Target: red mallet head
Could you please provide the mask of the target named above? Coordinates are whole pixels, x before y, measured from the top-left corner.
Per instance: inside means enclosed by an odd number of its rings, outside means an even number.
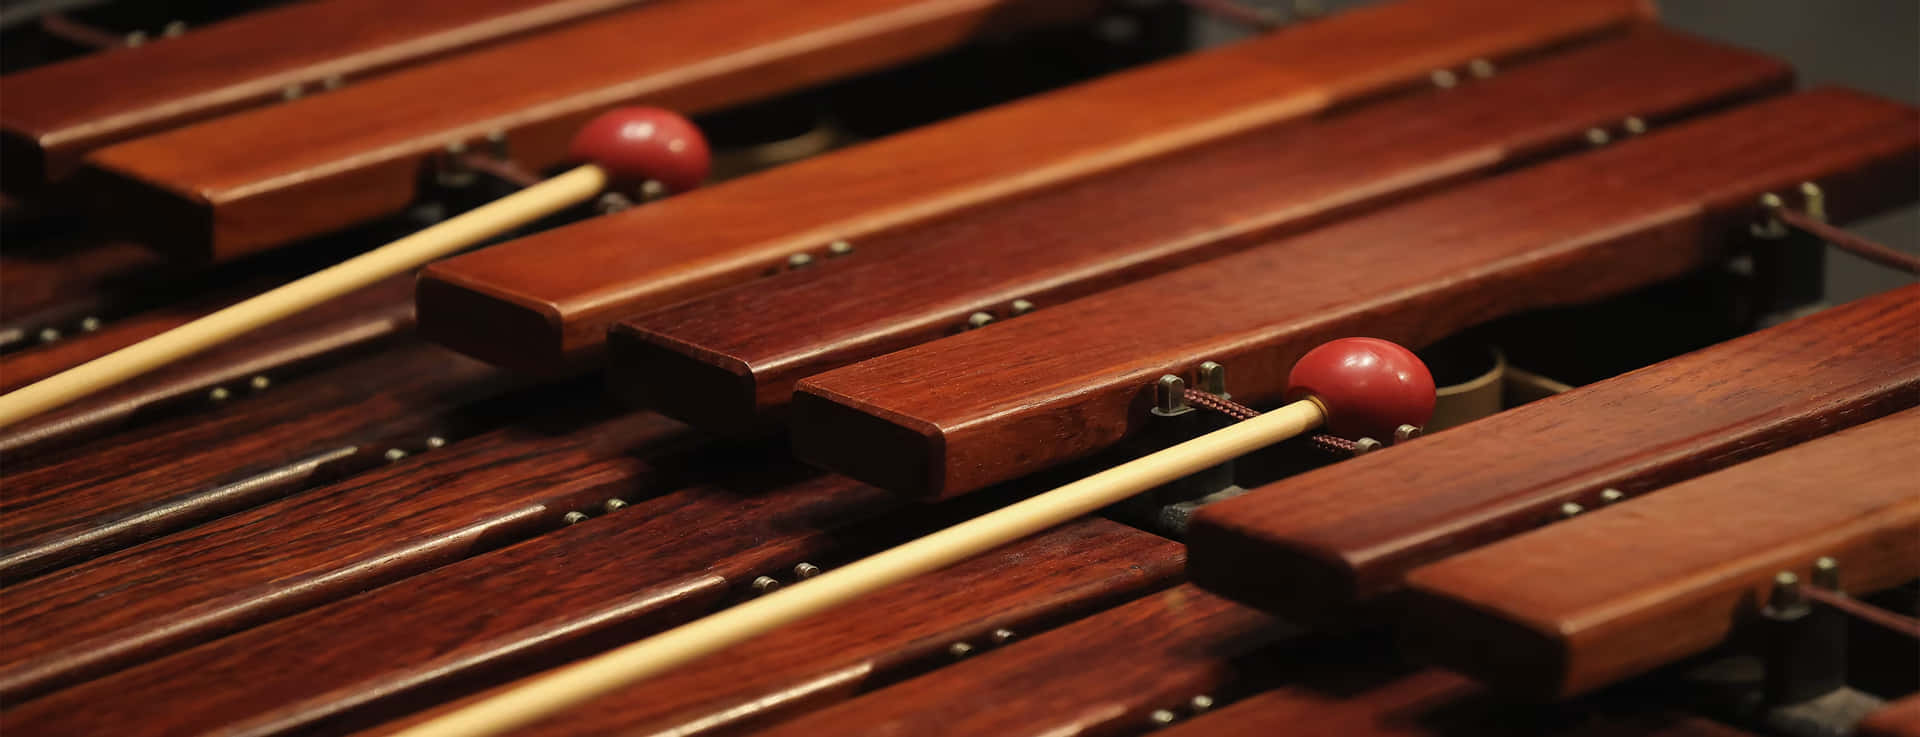
[[[683,192],[699,187],[710,171],[710,154],[706,141],[696,126],[680,115],[664,109],[648,107],[622,107],[603,113],[582,127],[571,142],[570,153],[575,159],[600,165],[615,181],[633,183],[649,180],[659,181],[670,192]]]
[[[1331,341],[1308,352],[1296,363],[1289,375],[1288,397],[1295,400],[1310,395],[1318,399],[1327,412],[1327,432],[1349,438],[1367,437],[1389,440],[1401,424],[1424,426],[1432,415],[1436,397],[1434,379],[1425,364],[1409,350],[1389,341],[1372,338],[1348,338]]]

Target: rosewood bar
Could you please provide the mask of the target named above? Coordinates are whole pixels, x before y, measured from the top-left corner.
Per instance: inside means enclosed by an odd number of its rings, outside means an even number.
[[[230,112],[283,100],[290,88],[317,94],[343,83],[354,84],[369,75],[632,4],[635,0],[325,0],[296,3],[253,13],[134,48],[114,49],[1,77],[8,101],[0,116],[0,188],[11,194],[31,194],[47,182],[69,175],[85,153],[108,144]]]
[[[1820,89],[1655,131],[1612,148],[1543,164],[1082,299],[1069,304],[811,377],[801,382],[792,409],[795,453],[814,463],[896,491],[942,496],[961,493],[1113,447],[1148,418],[1153,381],[1163,374],[1189,375],[1205,360],[1224,363],[1235,398],[1257,404],[1281,399],[1288,369],[1302,353],[1331,338],[1366,334],[1418,347],[1504,314],[1598,298],[1687,273],[1726,257],[1756,216],[1758,195],[1817,179],[1832,195],[1834,217],[1843,220],[1913,199],[1920,156],[1920,115],[1910,108],[1855,93]]]
[[[1272,484],[1201,510],[1189,530],[1190,574],[1204,587],[1287,617],[1311,622],[1335,618],[1358,604],[1399,589],[1405,573],[1424,564],[1531,529],[1556,517],[1560,505],[1571,502],[1596,509],[1606,488],[1633,496],[1912,406],[1920,392],[1920,284],[1865,299],[1495,415],[1462,428]]]
[[[1250,675],[1262,648],[1295,633],[1275,620],[1184,584],[1114,608],[979,659],[971,660],[798,718],[757,734],[769,737],[833,734],[846,737],[892,735],[994,735],[1001,737],[1084,734],[1125,734],[1152,726],[1149,715],[1157,709],[1182,708],[1196,695],[1217,693]]]
[[[335,734],[414,712],[697,617],[745,595],[758,575],[792,581],[794,567],[805,560],[828,566],[876,543],[846,529],[860,514],[884,508],[886,494],[835,476],[783,481],[765,474],[736,475],[639,502],[621,511],[414,577],[54,694],[0,714],[0,729],[26,734],[201,733],[214,731],[232,735]],[[1178,545],[1104,520],[1088,519],[982,555],[942,572],[905,581],[843,610],[823,614],[642,686],[582,705],[539,731],[607,734],[632,724],[703,725],[709,731],[768,721],[844,699],[949,659],[948,645],[966,639],[987,650],[994,629],[1009,628],[1023,640],[1059,623],[1166,586],[1180,574]]]
[[[417,299],[422,330],[428,337],[488,361],[518,369],[547,371],[597,357],[611,323],[721,287],[743,283],[780,269],[798,252],[827,261],[830,243],[852,241],[851,263],[883,249],[866,239],[992,202],[1019,198],[1077,178],[1321,111],[1338,104],[1424,83],[1431,69],[1458,66],[1480,57],[1505,58],[1624,27],[1647,16],[1639,0],[1583,0],[1547,4],[1522,0],[1409,0],[1356,10],[1214,50],[1195,53],[773,170],[619,214],[591,220],[442,261],[425,270]]]
[[[239,513],[12,586],[0,603],[0,644],[10,656],[0,671],[0,696],[11,703],[94,677],[562,526],[567,512],[598,507],[607,499],[657,492],[668,472],[662,458],[692,442],[683,425],[645,413],[588,425],[592,413],[569,412],[471,439],[300,495]],[[562,433],[541,425],[588,426]]]
[[[1051,306],[1091,293],[1575,147],[1584,148],[1588,129],[1617,127],[1630,116],[1658,124],[1679,115],[1787,88],[1792,72],[1769,58],[1649,28],[1510,67],[1482,83],[1394,98],[1339,116],[1283,125],[951,218],[861,241],[860,248],[884,251],[841,268],[809,270],[741,286],[623,322],[609,335],[609,382],[642,405],[707,429],[747,429],[784,409],[799,378],[955,333],[978,311],[1002,320],[1016,316],[1012,302]]]
[[[591,116],[615,104],[642,102],[697,114],[937,52],[999,25],[1069,16],[1091,4],[1083,0],[662,0],[377,78],[328,93],[181,128],[95,151],[74,184],[109,202],[146,242],[193,258],[224,260],[401,210],[414,200],[421,167],[450,143],[485,145],[487,135],[503,131],[515,162],[537,171],[563,162],[572,133]]]
[[[1614,683],[1719,645],[1767,594],[1776,573],[1789,570],[1812,582],[1814,561],[1826,555],[1839,563],[1840,591],[1858,596],[1920,577],[1920,478],[1896,468],[1914,459],[1914,441],[1920,438],[1920,409],[1912,409],[1675,485],[1653,494],[1458,555],[1409,573],[1405,641],[1413,653],[1507,690],[1562,699]]]

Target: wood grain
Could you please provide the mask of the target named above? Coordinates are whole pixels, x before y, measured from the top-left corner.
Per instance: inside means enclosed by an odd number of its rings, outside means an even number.
[[[637,0],[434,0],[394,3],[383,0],[322,0],[262,10],[139,47],[114,49],[4,76],[9,104],[0,116],[0,183],[9,194],[32,194],[49,180],[67,176],[85,153],[108,144],[230,112],[281,101],[285,89],[296,84],[317,95],[328,77],[337,77],[356,83],[373,74],[632,4]]]
[[[927,54],[959,44],[1004,18],[1052,17],[1089,5],[1088,0],[820,0],[799,5],[783,0],[669,0],[600,16],[529,37],[401,71],[333,92],[189,126],[95,151],[75,185],[93,190],[114,210],[136,212],[140,239],[193,258],[223,260],[398,211],[414,200],[421,167],[449,143],[470,142],[479,147],[490,132],[505,131],[513,160],[536,172],[564,162],[572,132],[594,114],[616,104],[642,102],[692,114],[726,107]]]
[[[376,300],[370,293],[344,298],[224,346],[190,358],[0,431],[0,462],[43,456],[49,451],[112,432],[138,427],[145,423],[189,415],[222,404],[211,399],[213,391],[224,388],[231,395],[254,392],[253,383],[261,377],[274,384],[389,350],[416,350],[420,343],[411,339],[412,312],[402,293],[389,295],[400,299]],[[404,293],[409,281],[403,278],[387,285]],[[447,374],[448,387],[461,384]]]
[[[1301,620],[1335,619],[1352,606],[1398,589],[1404,574],[1417,566],[1521,532],[1555,518],[1559,506],[1570,501],[1595,509],[1604,488],[1636,495],[1912,406],[1920,392],[1920,357],[1911,349],[1920,339],[1920,286],[1911,286],[1830,310],[1477,421],[1470,426],[1282,481],[1201,510],[1189,531],[1190,575],[1211,590]],[[1261,577],[1244,575],[1249,561],[1259,561]]]
[[[1255,652],[1285,635],[1287,629],[1267,617],[1212,596],[1187,584],[1106,611],[978,658],[789,721],[756,734],[777,737],[800,735],[995,735],[1006,737],[1070,734],[1124,734],[1149,727],[1152,710],[1182,707],[1195,695],[1213,693],[1247,673]]]
[[[854,241],[858,261],[866,238],[993,202],[1014,199],[1074,179],[1423,82],[1432,68],[1460,65],[1476,57],[1508,57],[1620,27],[1645,16],[1639,0],[1586,0],[1546,4],[1508,0],[1409,0],[1355,11],[1104,78],[820,157],[610,217],[599,218],[443,261],[426,270],[418,298],[422,331],[433,339],[492,363],[528,370],[597,359],[608,327],[620,319],[779,270],[794,252],[826,257],[827,245],[842,238]]]
[[[1015,631],[1017,641],[1104,607],[1165,586],[1178,576],[1180,555],[1176,544],[1099,519],[1087,519],[980,557],[936,575],[918,578],[881,592],[860,605],[813,618],[664,677],[570,710],[565,716],[522,730],[516,734],[673,734],[683,736],[733,734],[763,726],[953,662],[948,648],[953,642],[970,641],[983,653],[993,650],[990,632],[1004,628]],[[381,734],[447,710],[443,708],[414,715],[367,731]],[[486,697],[485,692],[447,707]],[[767,571],[785,580],[790,572]]]
[[[1409,649],[1436,662],[1511,691],[1562,699],[1614,683],[1721,644],[1742,617],[1755,616],[1777,572],[1791,569],[1810,582],[1814,560],[1828,555],[1840,562],[1842,591],[1867,594],[1920,576],[1920,480],[1894,469],[1912,456],[1912,443],[1920,434],[1920,408],[1902,412],[1663,489],[1656,493],[1458,555],[1408,573],[1409,600],[1403,630]]]
[[[0,727],[34,733],[196,734],[223,729],[228,735],[340,732],[382,721],[688,620],[749,592],[748,584],[757,574],[788,577],[794,564],[810,559],[829,565],[860,537],[848,528],[889,504],[884,492],[789,464],[759,463],[697,485],[634,503],[623,510],[416,576],[34,701],[0,714]],[[74,708],[111,693],[112,706]],[[1075,559],[1097,565],[1098,555]],[[297,658],[302,668],[284,667]]]
[[[683,426],[655,415],[636,415],[593,423],[594,412],[562,407],[553,413],[333,484],[12,586],[0,603],[1,697],[12,702],[96,676],[561,526],[565,513],[599,505],[608,497],[646,494],[664,473],[653,458],[694,441]]]
[[[1870,715],[1857,726],[1857,734],[1861,737],[1920,737],[1920,694],[1913,694],[1892,702]]]
[[[428,344],[415,342],[307,377],[253,390],[240,383],[223,405],[110,437],[111,452],[88,444],[57,453],[43,446],[0,455],[7,469],[5,497],[0,503],[0,583],[9,583],[141,542],[382,464],[389,447],[418,453],[429,436],[457,439],[504,424],[503,410],[532,411],[550,392],[488,412],[471,404],[506,389],[508,381],[495,369]]]
[[[1683,274],[1722,260],[1746,231],[1758,195],[1818,179],[1850,212],[1831,213],[1840,220],[1914,198],[1920,155],[1920,117],[1911,108],[1831,88],[1772,100],[1656,131],[1611,148],[1522,170],[1102,293],[1066,305],[814,376],[799,383],[792,410],[796,454],[814,463],[890,489],[933,496],[962,493],[1112,447],[1145,423],[1154,380],[1167,373],[1188,375],[1204,360],[1224,362],[1235,399],[1258,404],[1280,399],[1293,360],[1322,341],[1365,334],[1418,348],[1462,329],[1519,311],[1595,299]]]
[[[1663,31],[1646,29],[1505,69],[1483,83],[1398,97],[1341,115],[1260,131],[922,226],[863,240],[859,248],[881,251],[838,269],[812,269],[741,286],[626,321],[609,334],[609,382],[644,405],[706,429],[735,430],[753,426],[784,409],[798,379],[957,332],[976,311],[1010,319],[1012,300],[1053,305],[1457,182],[1586,145],[1584,133],[1634,116],[1655,121],[1786,88],[1792,73],[1777,61]]]

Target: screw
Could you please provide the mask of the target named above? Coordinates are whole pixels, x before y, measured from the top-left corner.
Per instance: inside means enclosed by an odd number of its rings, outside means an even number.
[[[838,240],[828,244],[828,252],[831,257],[839,257],[852,254],[854,250],[852,244],[845,240]]]
[[[968,329],[976,329],[985,327],[993,323],[996,320],[992,314],[983,311],[971,314],[967,320],[967,325]]]
[[[964,658],[970,655],[974,652],[974,647],[966,642],[955,642],[949,646],[948,652],[952,657],[957,659]]]
[[[1201,713],[1210,710],[1215,704],[1213,698],[1207,695],[1197,695],[1191,701],[1191,708],[1196,713]]]
[[[216,403],[225,401],[231,397],[230,391],[223,387],[216,387],[209,391],[208,396],[209,400]]]
[[[1444,89],[1451,89],[1458,85],[1458,77],[1456,73],[1450,70],[1442,69],[1438,69],[1431,72],[1430,79],[1435,86]]]
[[[603,509],[607,512],[616,512],[630,505],[624,500],[616,498],[610,498],[603,502]]]
[[[1605,129],[1597,128],[1589,128],[1585,133],[1585,137],[1588,143],[1593,146],[1601,146],[1606,144],[1612,139]]]
[[[821,570],[818,566],[805,562],[795,565],[794,572],[797,579],[804,580],[809,579],[819,574]]]
[[[1585,511],[1583,507],[1576,503],[1568,502],[1563,504],[1559,508],[1559,512],[1563,518],[1571,518],[1580,515]]]
[[[1011,314],[1015,316],[1023,315],[1031,312],[1037,308],[1033,302],[1025,299],[1016,299],[1011,303],[1010,308]]]
[[[1014,639],[1015,633],[1009,629],[1003,628],[999,628],[992,631],[990,638],[995,645],[1002,645]]]
[[[271,381],[267,376],[261,375],[256,375],[250,379],[249,384],[250,388],[256,391],[260,391],[269,388]]]
[[[754,591],[762,594],[771,592],[777,590],[780,586],[780,582],[772,577],[766,576],[758,576],[751,582],[751,586]]]
[[[1615,488],[1609,488],[1603,490],[1600,494],[1600,498],[1603,505],[1610,505],[1626,499],[1624,493]]]
[[[578,511],[567,512],[563,517],[563,523],[570,525],[577,524],[588,519],[587,515]]]
[[[98,330],[103,325],[99,317],[89,316],[84,318],[80,321],[79,326],[82,332],[93,332]]]
[[[425,444],[428,449],[438,449],[444,447],[448,442],[444,437],[438,436],[431,436],[426,439]]]
[[[1623,128],[1628,134],[1637,136],[1646,132],[1647,128],[1647,124],[1642,118],[1635,116],[1630,116],[1623,120]]]
[[[390,462],[394,462],[404,459],[408,455],[406,451],[398,448],[392,448],[387,450],[384,454],[385,459]]]
[[[1175,722],[1177,717],[1172,711],[1164,709],[1154,710],[1150,715],[1150,720],[1154,725],[1163,727],[1171,724]]]
[[[805,253],[798,253],[788,256],[788,267],[794,269],[799,269],[811,266],[814,260],[812,255]]]

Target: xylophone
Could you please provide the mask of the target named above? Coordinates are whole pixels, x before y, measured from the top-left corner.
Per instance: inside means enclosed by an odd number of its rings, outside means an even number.
[[[1842,87],[1799,88],[1783,61],[1665,28],[1641,0],[1399,0],[1331,13],[1301,2],[1289,16],[1221,0],[506,0],[393,3],[206,3],[190,23],[157,24],[138,2],[7,10],[5,38],[36,51],[0,77],[0,190],[0,730],[10,735],[1407,735],[1920,735],[1920,284],[1832,305],[1819,292],[1820,260],[1840,249],[1912,275],[1920,261],[1838,227],[1920,200],[1920,110]],[[1189,49],[1194,16],[1248,24],[1244,41]]]

